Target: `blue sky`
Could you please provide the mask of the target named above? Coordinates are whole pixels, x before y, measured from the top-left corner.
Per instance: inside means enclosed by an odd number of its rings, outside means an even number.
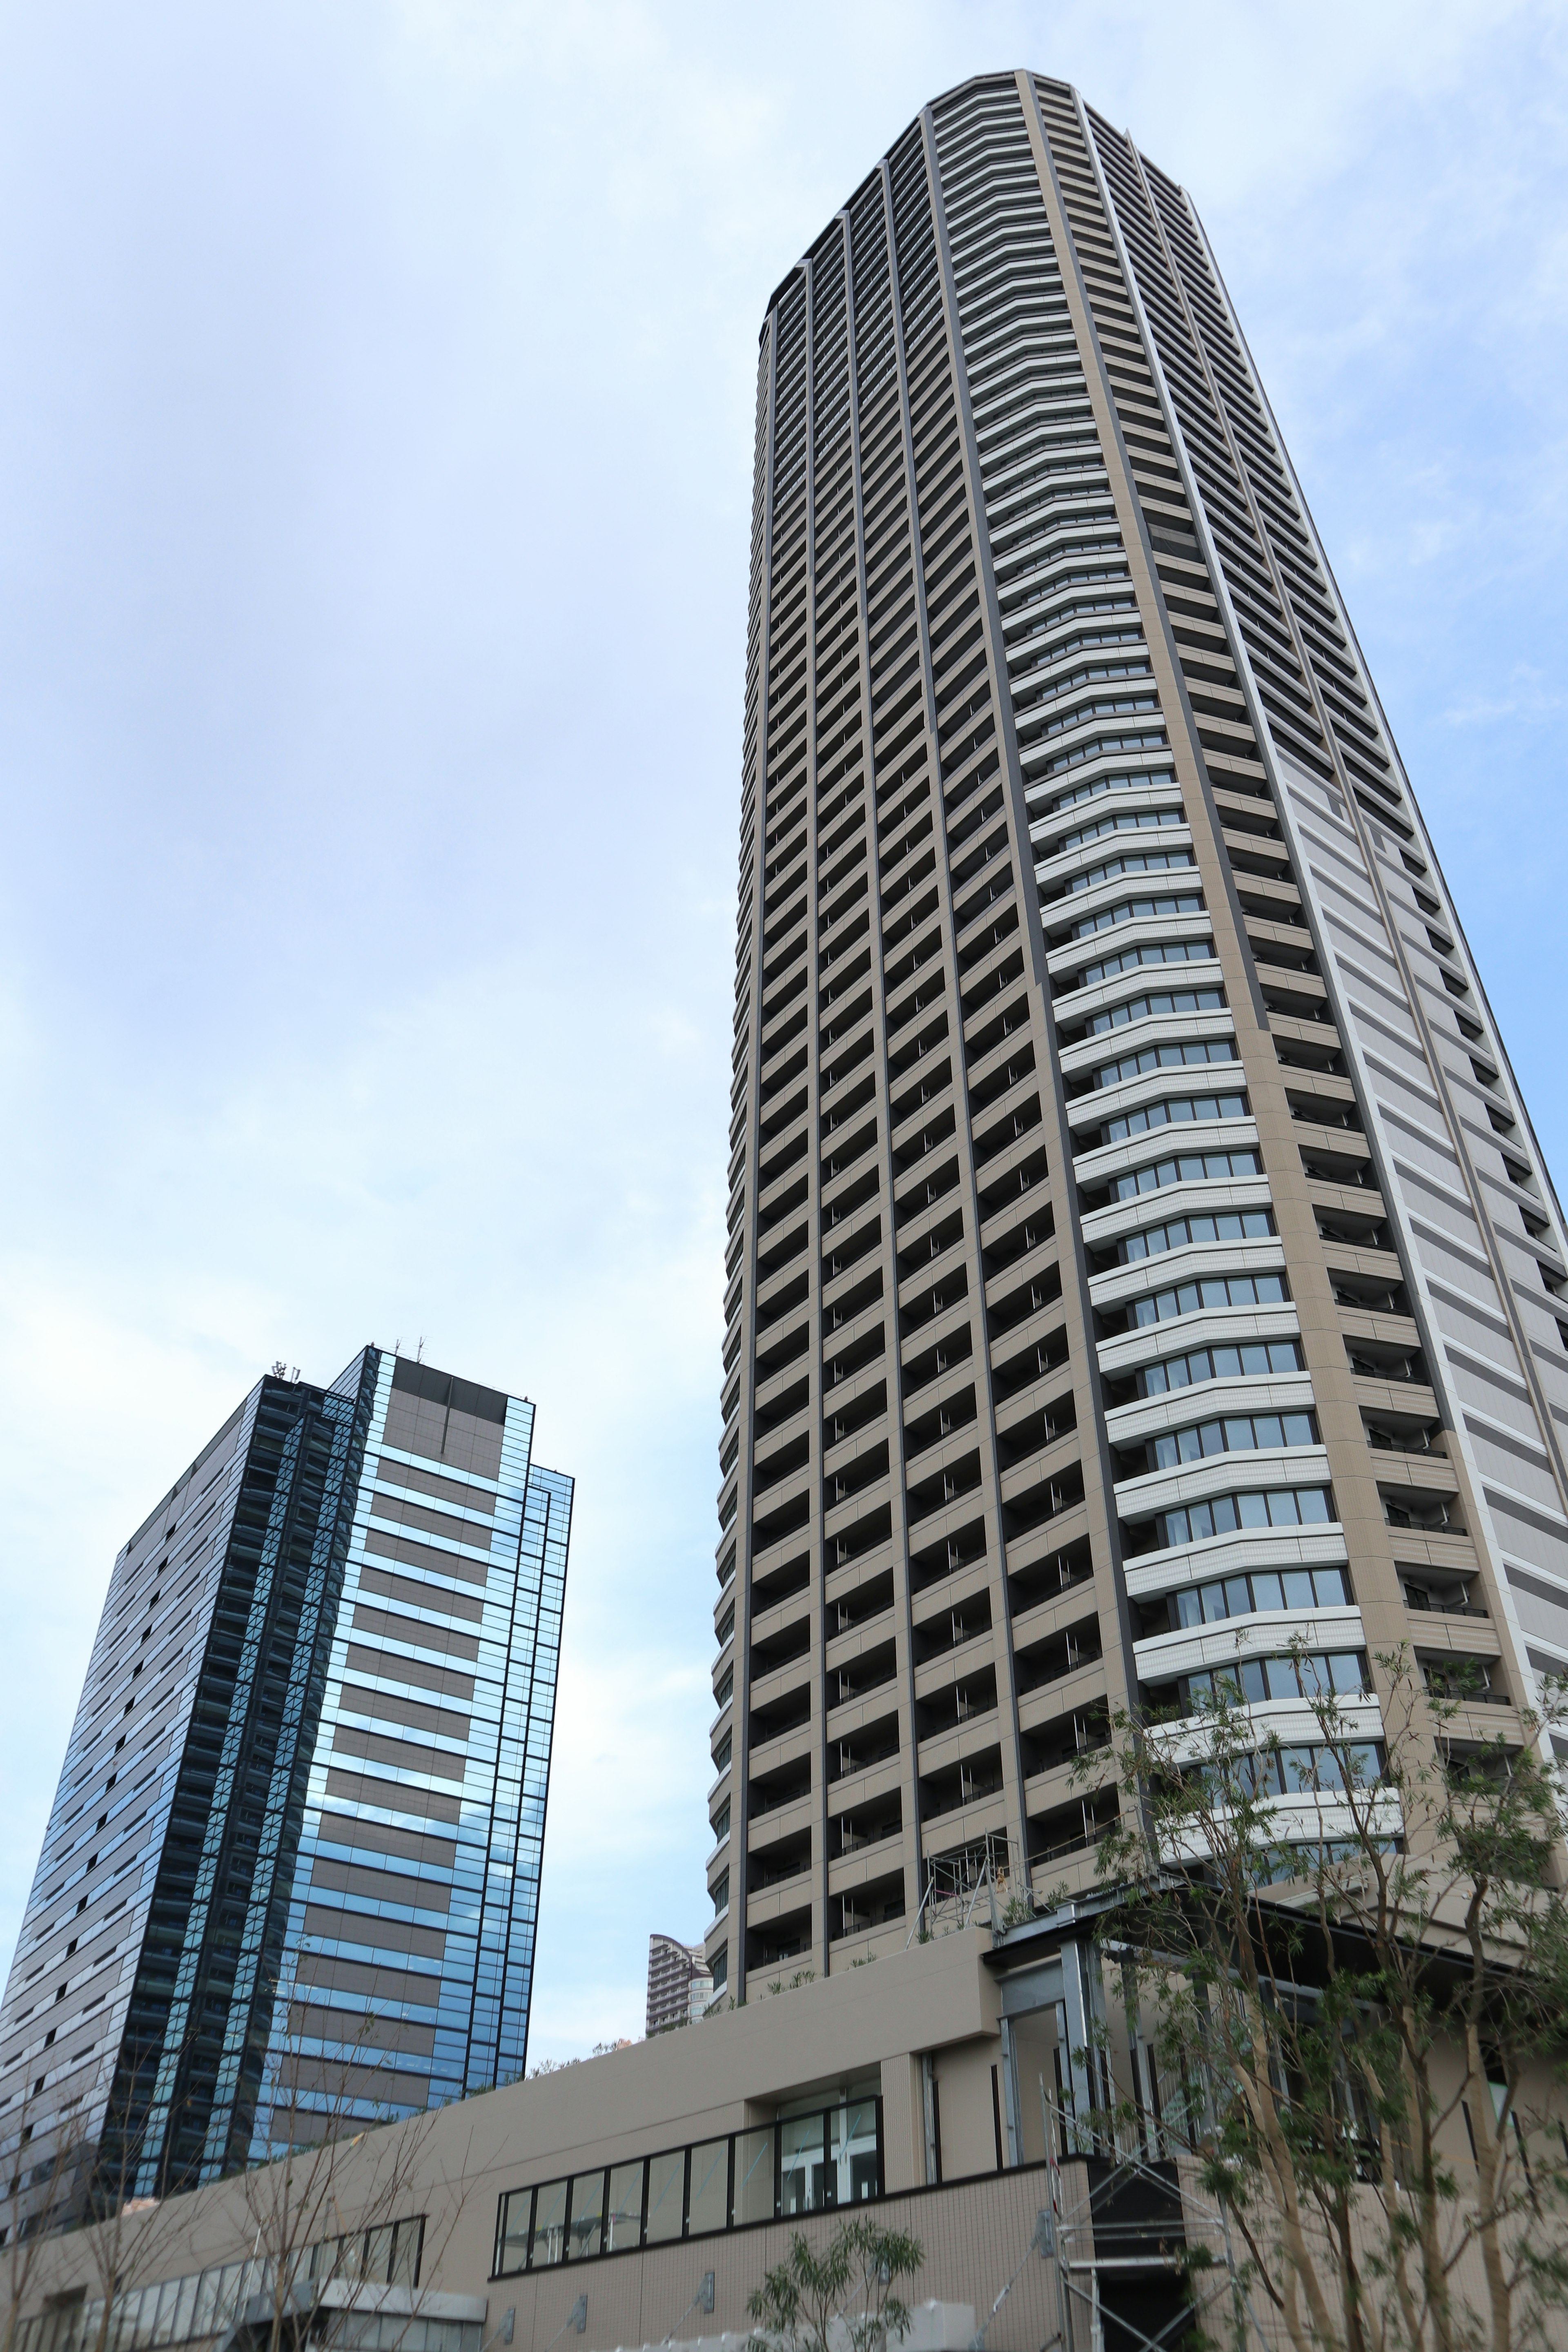
[[[732,914],[755,339],[768,291],[922,101],[972,71],[1024,62],[1069,78],[1194,192],[1429,820],[1550,1160],[1564,1167],[1564,509],[1568,463],[1568,9],[1491,0],[1133,5],[54,5],[0,15],[0,1561],[8,1658],[0,1713],[0,1967],[8,1960],[113,1553],[163,1489],[275,1356],[326,1380],[369,1338],[535,1398],[540,1454],[579,1480],[534,2011],[535,2057],[640,2031],[647,1934],[700,1929]]]

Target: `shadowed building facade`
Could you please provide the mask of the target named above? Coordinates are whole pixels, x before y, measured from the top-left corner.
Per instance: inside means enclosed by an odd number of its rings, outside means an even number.
[[[532,1404],[369,1347],[326,1389],[276,1373],[262,1380],[120,1553],[0,2015],[0,2141],[17,2157],[5,2188],[33,2212],[62,2219],[98,2168],[100,2192],[149,2194],[216,2177],[335,2122],[408,2114],[522,2074],[573,1484],[531,1462]]]
[[[1321,1794],[1310,1692],[1338,1690],[1379,1769],[1381,1652],[1408,1643],[1432,1686],[1468,1693],[1449,1741],[1520,1743],[1534,1675],[1568,1664],[1568,1312],[1561,1213],[1410,786],[1192,200],[1066,85],[1020,71],[971,81],[923,110],[775,292],[761,336],[740,858],[708,1940],[717,1986],[839,1967],[914,1930],[921,1906],[1005,1880],[1010,1892],[1085,1883],[1114,1800],[1107,1726],[1129,1705],[1196,1707],[1222,1669],[1288,1746],[1277,1795]]]

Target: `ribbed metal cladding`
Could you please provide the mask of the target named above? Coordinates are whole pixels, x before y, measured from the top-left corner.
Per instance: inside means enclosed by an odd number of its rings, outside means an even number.
[[[927,1892],[1005,1874],[1010,1895],[1083,1885],[1112,1811],[1107,1719],[1127,1702],[1201,1703],[1205,1676],[1227,1668],[1296,1759],[1279,1792],[1287,1825],[1334,1819],[1289,1639],[1301,1633],[1378,1765],[1386,1653],[1405,1641],[1431,1679],[1465,1665],[1477,1689],[1448,1736],[1519,1742],[1533,1672],[1568,1663],[1568,1315],[1560,1213],[1370,681],[1190,200],[1064,85],[1023,72],[971,81],[922,111],[776,292],[761,337],[737,953],[709,1949],[721,1997],[861,1959],[912,1931]]]

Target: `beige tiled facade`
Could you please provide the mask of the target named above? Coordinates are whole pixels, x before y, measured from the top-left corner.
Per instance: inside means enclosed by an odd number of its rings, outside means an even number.
[[[307,2253],[319,2223],[273,2250],[300,2278],[308,2341],[386,2352],[542,2352],[569,2338],[590,2351],[745,2334],[748,2299],[798,2232],[820,2248],[851,2212],[918,2238],[923,2252],[910,2298],[969,2309],[994,2352],[1035,2352],[1060,2338],[1068,2352],[1136,2352],[1163,2327],[1177,2342],[1189,2326],[1174,2252],[1205,2245],[1215,2264],[1197,2288],[1211,2330],[1223,2326],[1234,2287],[1222,2230],[1179,2134],[1148,2128],[1121,2149],[1122,2163],[1074,2154],[1063,2116],[1090,2088],[1081,2080],[1082,2038],[1098,2017],[1116,2081],[1134,2082],[1126,2020],[1099,1994],[1082,1917],[995,1935],[962,1929],[673,2032],[373,2132],[345,2146],[298,2196],[300,2212],[322,2210],[344,2246],[363,2228],[412,2247],[387,2286],[345,2273],[326,2291]],[[117,2352],[261,2351],[271,2331],[261,2214],[279,2210],[265,2174],[195,2190],[123,2225]],[[698,2159],[826,2108],[829,2117],[878,2105],[878,2166],[854,2184],[834,2168],[773,2184],[750,2220],[736,2165],[716,2203],[700,2200]],[[45,2241],[26,2284],[13,2352],[93,2352],[102,2271],[85,2231]],[[602,2222],[551,2231],[543,2214],[604,2216],[627,2172],[646,2181],[641,2223],[608,2245]],[[678,2184],[671,2213],[656,2221],[652,2190],[660,2175]],[[1457,2165],[1466,2162],[1462,2124],[1448,2117],[1442,2148]],[[1473,2300],[1480,2287],[1473,2248],[1455,2274]],[[1285,2342],[1266,2305],[1256,2328],[1264,2343]],[[580,2335],[570,2325],[580,2297],[587,2300]],[[967,2344],[949,2318],[948,2352]]]
[[[1301,1630],[1374,1751],[1385,1653],[1405,1642],[1428,1674],[1463,1666],[1477,1693],[1454,1736],[1519,1742],[1536,1674],[1568,1664],[1568,1280],[1558,1207],[1412,794],[1190,199],[1063,85],[1020,71],[963,84],[912,122],[772,298],[761,341],[740,872],[708,1951],[723,1998],[897,1946],[929,1902],[1087,1881],[1113,1794],[1074,1771],[1129,1701],[1190,1699],[1193,1675],[1240,1664],[1285,1739],[1310,1741],[1311,1715],[1265,1663]]]

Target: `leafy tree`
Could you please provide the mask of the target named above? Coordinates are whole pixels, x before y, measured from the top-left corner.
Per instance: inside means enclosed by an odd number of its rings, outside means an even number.
[[[923,2248],[917,2238],[881,2228],[863,2216],[841,2225],[819,2253],[801,2232],[793,2232],[789,2254],[749,2297],[748,2314],[756,2326],[748,2352],[878,2352],[907,2332],[911,2311],[894,2291],[900,2280],[914,2278],[923,2263]]]
[[[1561,2338],[1568,2300],[1568,1900],[1562,1883],[1562,1788],[1531,1717],[1521,1750],[1475,1739],[1462,1686],[1434,1693],[1403,1649],[1384,1657],[1383,1738],[1370,1742],[1296,1644],[1296,1674],[1316,1728],[1310,1744],[1263,1732],[1223,1675],[1196,1719],[1116,1718],[1121,1820],[1100,1851],[1102,1885],[1120,1897],[1102,1931],[1122,1972],[1130,2013],[1155,2041],[1180,2128],[1241,2252],[1230,2320],[1238,2346],[1268,2305],[1295,2352],[1503,2352]],[[1113,2095],[1112,2110],[1088,2119],[1101,2137],[1135,2126],[1132,2102]]]

